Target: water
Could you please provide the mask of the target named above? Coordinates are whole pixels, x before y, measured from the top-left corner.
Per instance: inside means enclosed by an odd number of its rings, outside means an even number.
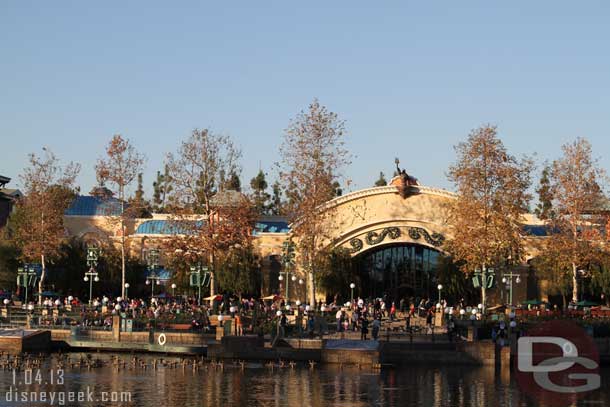
[[[496,374],[493,368],[481,367],[416,366],[405,368],[386,368],[379,370],[351,367],[316,366],[312,369],[305,365],[272,369],[264,364],[248,363],[243,370],[231,362],[225,362],[224,369],[210,367],[194,371],[191,366],[159,367],[153,370],[152,361],[161,357],[139,355],[148,365],[147,369],[130,367],[131,355],[118,355],[127,365],[119,370],[111,362],[116,355],[94,353],[93,358],[104,362],[105,366],[89,369],[65,365],[61,381],[56,370],[52,377],[50,371],[58,366],[56,357],[45,360],[40,368],[40,376],[35,368],[31,380],[22,371],[14,373],[10,370],[0,371],[0,406],[25,406],[30,404],[15,401],[15,392],[9,400],[6,393],[11,387],[40,396],[43,392],[56,391],[54,405],[60,405],[59,394],[64,393],[64,405],[119,406],[159,406],[176,407],[237,405],[250,407],[259,406],[502,406],[535,406],[540,404],[528,400],[515,383],[506,375]],[[610,401],[610,370],[602,370],[602,388],[576,405],[608,405]],[[96,403],[68,402],[68,392],[86,392],[88,387]],[[77,361],[85,354],[69,354],[70,361]],[[107,392],[108,401],[101,401],[102,392]],[[164,360],[180,362],[179,358],[168,357]],[[44,403],[31,404],[41,406],[50,404],[49,399]],[[119,401],[122,393],[124,398],[127,402]]]

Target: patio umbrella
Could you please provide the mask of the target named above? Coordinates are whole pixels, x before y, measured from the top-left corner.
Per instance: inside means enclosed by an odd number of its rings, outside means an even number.
[[[580,307],[587,307],[595,306],[599,305],[595,302],[594,302],[587,300],[582,300],[584,301],[577,302],[576,305]]]
[[[530,299],[532,300],[527,300],[522,302],[522,305],[541,305],[545,303],[545,302],[542,301],[537,299]]]

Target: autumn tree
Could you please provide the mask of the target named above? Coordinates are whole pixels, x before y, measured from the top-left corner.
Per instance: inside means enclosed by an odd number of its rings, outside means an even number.
[[[258,173],[250,182],[250,186],[252,190],[252,199],[255,209],[258,214],[267,214],[269,207],[269,201],[271,197],[266,191],[268,186],[265,176],[265,173],[260,169]]]
[[[339,119],[336,113],[331,112],[315,99],[306,111],[299,113],[286,129],[280,150],[279,175],[283,182],[288,200],[286,206],[293,223],[292,232],[298,242],[300,257],[299,262],[307,275],[309,304],[315,303],[315,280],[314,275],[316,258],[324,249],[323,244],[328,235],[328,221],[334,215],[332,210],[320,211],[321,206],[337,195],[338,182],[341,178],[343,168],[350,163],[350,155],[345,146],[345,126],[343,121]]]
[[[446,249],[465,273],[472,273],[476,270],[481,270],[484,274],[487,269],[505,265],[508,261],[514,264],[522,259],[523,246],[521,218],[527,211],[530,196],[527,191],[531,182],[532,161],[526,158],[520,160],[509,154],[498,136],[496,126],[484,126],[471,132],[467,140],[456,146],[457,160],[449,169],[449,178],[455,185],[457,192],[457,198],[449,207],[450,220],[453,227],[453,237],[446,244]],[[486,302],[486,284],[481,284],[481,300],[484,306]]]
[[[387,181],[383,172],[379,172],[379,177],[375,182],[374,186],[376,187],[387,186]]]
[[[251,242],[254,213],[250,202],[244,195],[238,192],[222,191],[226,184],[224,174],[240,174],[239,160],[242,154],[230,137],[213,133],[206,129],[195,129],[187,140],[183,141],[176,154],[170,153],[167,157],[168,173],[172,180],[173,188],[169,197],[173,208],[171,222],[177,233],[165,244],[169,254],[179,256],[187,263],[201,262],[209,265],[211,269],[211,294],[215,294],[215,272],[221,267],[224,256],[237,249],[249,246]]]
[[[18,201],[10,220],[10,230],[12,241],[21,251],[21,260],[31,262],[40,262],[42,271],[38,284],[38,303],[42,304],[42,294],[46,278],[49,263],[61,256],[61,247],[67,238],[64,225],[64,213],[73,200],[77,191],[75,181],[80,169],[80,165],[72,163],[62,167],[57,157],[48,148],[43,148],[44,154],[41,158],[33,153],[29,155],[29,165],[21,176],[22,183],[25,195]]]
[[[144,162],[144,158],[135,148],[130,141],[118,134],[113,136],[108,145],[105,152],[105,158],[99,158],[96,167],[96,172],[98,180],[102,186],[108,184],[113,188],[114,194],[119,201],[120,209],[120,215],[112,218],[120,228],[121,270],[121,296],[125,298],[126,252],[126,220],[132,215],[125,210],[127,188],[136,180],[137,176],[141,173]]]
[[[567,258],[569,274],[572,281],[572,301],[577,303],[579,291],[579,270],[586,271],[589,264],[596,261],[595,256],[602,239],[600,228],[604,223],[600,215],[599,206],[604,200],[602,187],[606,178],[605,172],[600,167],[597,159],[593,159],[591,144],[585,139],[579,138],[575,141],[562,146],[563,156],[552,163],[550,178],[550,190],[553,198],[554,216],[552,220],[553,233],[548,241],[548,250],[553,253],[564,253]]]

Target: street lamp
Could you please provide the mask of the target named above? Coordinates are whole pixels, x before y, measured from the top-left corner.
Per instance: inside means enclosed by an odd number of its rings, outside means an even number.
[[[89,294],[89,304],[91,307],[93,301],[92,294],[92,290],[93,282],[99,282],[99,277],[97,271],[92,267],[85,273],[85,277],[82,279],[86,282],[89,282],[90,287]]]
[[[151,285],[151,303],[154,298],[154,288],[155,284],[158,285],[161,283],[158,281],[158,277],[153,277],[149,276],[146,281],[145,284],[147,285]]]
[[[130,286],[130,284],[129,283],[125,283],[124,285],[125,289],[125,297],[128,298],[128,290]]]
[[[93,282],[99,282],[98,271],[97,273],[96,267],[97,267],[100,254],[100,249],[94,246],[88,246],[87,251],[86,262],[89,269],[85,274],[84,281],[89,283],[90,287],[89,294],[89,305],[91,306],[93,301],[92,296],[92,290]]]
[[[506,287],[509,291],[509,304],[512,308],[513,302],[513,277],[515,282],[515,283],[519,284],[521,281],[520,274],[509,272],[510,273],[505,273],[502,279],[502,283],[506,284]]]
[[[289,303],[289,280],[292,280],[293,282],[297,280],[297,277],[293,275],[289,278],[290,275],[288,270],[284,272],[280,272],[278,278],[280,282],[280,283],[285,280],[286,280],[286,302]],[[283,275],[281,274],[286,274],[286,278],[285,279]]]
[[[28,300],[28,288],[32,279],[32,278],[36,276],[36,269],[34,264],[24,264],[24,267],[18,267],[18,285],[25,287],[25,292],[24,303],[27,304]]]
[[[207,267],[201,265],[201,263],[197,263],[197,264],[190,266],[190,287],[196,286],[198,290],[198,305],[202,304],[201,303],[201,288],[204,284],[204,282],[210,274]],[[202,272],[206,273],[202,279]]]
[[[438,284],[437,288],[439,293],[438,296],[438,301],[440,304],[442,297],[442,292],[443,286],[442,284]]]
[[[356,285],[353,282],[349,284],[351,291],[351,301],[349,302],[353,303],[354,295],[354,289]]]
[[[474,274],[472,278],[473,286],[477,288],[491,289],[493,286],[495,278],[495,272],[493,268],[487,268],[484,266],[480,269],[475,269]],[[483,312],[485,305],[484,303],[481,311]]]
[[[282,257],[282,263],[284,264],[286,277],[286,302],[289,303],[289,273],[291,268],[295,263],[295,244],[291,240],[287,240],[283,242]],[[282,273],[281,271],[280,273],[279,279],[280,283],[283,280]],[[293,275],[291,279],[292,279],[293,283],[297,278]]]
[[[175,283],[172,283],[171,287],[172,289],[172,297],[175,297],[175,290],[177,286]]]

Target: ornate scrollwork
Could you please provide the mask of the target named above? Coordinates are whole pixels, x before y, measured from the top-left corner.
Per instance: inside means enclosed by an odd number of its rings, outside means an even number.
[[[351,246],[352,247],[347,249],[351,254],[355,253],[359,251],[363,248],[363,243],[361,239],[356,238],[352,238],[349,242]]]
[[[423,236],[425,241],[433,246],[438,247],[442,245],[445,241],[445,237],[441,234],[436,232],[431,235],[425,229],[417,227],[410,227],[409,230],[409,235],[411,239],[418,240]]]
[[[399,227],[388,227],[390,228],[385,228],[379,233],[372,231],[367,233],[365,239],[368,245],[373,245],[377,244],[381,242],[389,235],[391,239],[397,239],[401,235]]]

